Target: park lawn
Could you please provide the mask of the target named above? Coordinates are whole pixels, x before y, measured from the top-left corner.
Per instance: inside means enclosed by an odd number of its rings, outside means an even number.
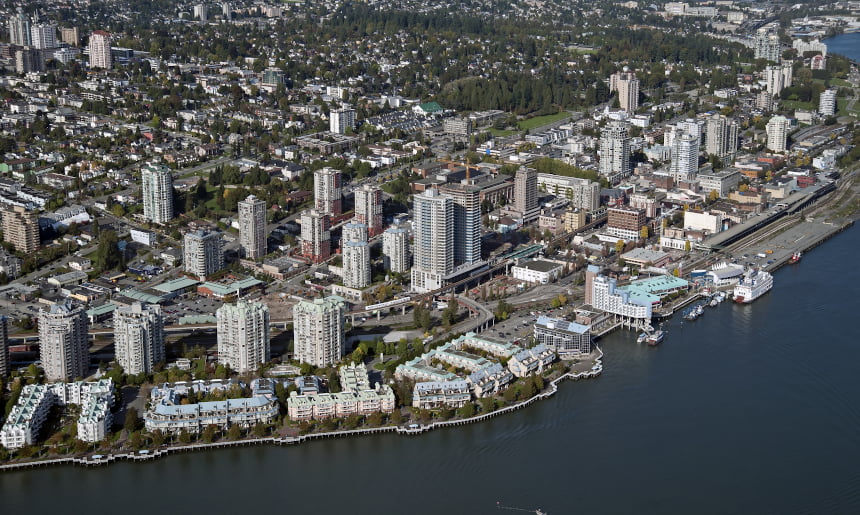
[[[529,130],[571,117],[571,113],[566,111],[562,111],[556,114],[534,117],[529,119],[523,120],[518,123],[518,127],[522,130]]]
[[[489,131],[494,137],[505,137],[510,136],[517,133],[519,131],[509,130],[503,130],[492,128],[490,128]]]
[[[852,114],[856,116],[860,115],[860,101],[856,102],[855,103],[852,110],[850,111],[847,110],[847,106],[850,100],[846,98],[837,98],[837,114],[841,116],[848,116],[852,115]]]
[[[216,203],[216,196],[220,186],[212,186],[207,183],[206,187],[207,191],[207,199],[208,199],[205,203],[206,208],[211,210],[218,211],[219,209]]]
[[[805,102],[794,100],[785,100],[780,102],[780,107],[783,109],[800,109],[813,110],[817,107],[811,102]]]

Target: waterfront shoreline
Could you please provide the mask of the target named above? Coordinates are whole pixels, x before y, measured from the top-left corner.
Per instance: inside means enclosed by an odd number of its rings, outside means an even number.
[[[568,372],[553,380],[545,390],[528,399],[492,412],[478,415],[465,419],[450,420],[422,424],[415,428],[400,425],[306,434],[293,437],[273,437],[244,439],[226,442],[202,443],[173,446],[162,449],[150,450],[145,454],[133,452],[103,455],[102,458],[94,460],[91,456],[102,456],[97,454],[81,457],[67,457],[0,464],[0,472],[8,472],[45,466],[70,465],[89,467],[102,466],[122,461],[149,461],[161,458],[171,454],[244,446],[273,444],[281,446],[286,445],[294,445],[317,439],[369,435],[380,433],[395,433],[407,436],[422,434],[437,429],[476,423],[529,406],[536,401],[550,398],[558,392],[558,384],[567,379],[577,380],[594,378],[602,374],[604,353],[599,347],[595,346],[599,355],[591,362],[595,365],[592,370],[576,373]],[[825,222],[832,228],[789,250],[794,251],[806,252],[818,246],[853,226],[856,220],[852,217],[838,225],[831,222]],[[767,244],[785,230],[804,222],[804,212],[797,213],[798,221],[771,233],[766,233],[763,238],[744,243],[743,248]],[[700,298],[701,294],[697,292],[680,300],[664,318],[670,318],[678,309]],[[774,272],[788,263],[787,253],[770,267],[770,271]],[[623,327],[620,325],[614,325],[596,336],[603,336]],[[806,212],[817,211],[825,207],[821,205],[809,208]],[[759,231],[767,231],[769,227],[764,227]]]
[[[150,461],[174,454],[224,448],[258,445],[295,445],[318,439],[370,435],[384,433],[394,433],[405,436],[413,436],[439,429],[477,423],[527,407],[539,400],[547,399],[557,394],[559,383],[568,380],[592,379],[602,375],[604,353],[599,347],[595,346],[598,356],[592,359],[593,366],[591,370],[576,373],[568,372],[551,381],[543,391],[529,398],[511,405],[486,413],[463,419],[440,421],[427,424],[418,424],[416,428],[400,425],[306,434],[293,437],[273,437],[246,439],[224,442],[203,443],[175,446],[149,451],[143,454],[137,452],[103,455],[95,454],[88,457],[66,457],[4,464],[0,465],[0,472],[11,472],[24,469],[66,465],[90,467],[103,466],[122,461],[143,462]],[[94,460],[93,456],[104,456]]]

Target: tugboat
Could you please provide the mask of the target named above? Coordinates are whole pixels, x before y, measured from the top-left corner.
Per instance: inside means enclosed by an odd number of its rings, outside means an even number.
[[[799,252],[794,252],[788,262],[790,264],[794,264],[798,263],[801,259],[802,257],[802,252],[798,251]]]
[[[665,332],[662,330],[658,330],[648,335],[647,342],[649,346],[656,346],[664,340],[665,336]]]

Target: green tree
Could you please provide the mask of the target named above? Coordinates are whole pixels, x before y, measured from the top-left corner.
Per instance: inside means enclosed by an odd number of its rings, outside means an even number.
[[[138,412],[136,408],[130,406],[126,412],[124,424],[123,428],[129,432],[129,433],[134,432],[138,428],[139,422]]]
[[[205,443],[213,443],[216,433],[218,427],[213,424],[208,424],[205,428],[202,434],[202,438]]]
[[[124,267],[124,255],[118,249],[118,238],[116,232],[111,230],[100,231],[99,243],[95,255],[95,261],[97,269],[101,271],[107,271]]]
[[[253,431],[256,437],[261,438],[265,437],[268,432],[268,426],[260,422],[254,426]]]
[[[241,436],[242,432],[240,427],[236,424],[232,424],[228,430],[227,437],[231,440],[238,440]]]
[[[141,435],[139,431],[135,431],[130,434],[128,442],[130,447],[135,450],[141,449],[142,445],[142,439]]]
[[[457,410],[457,415],[463,418],[469,418],[475,415],[475,407],[474,403],[470,402],[466,402],[462,407]]]
[[[443,312],[442,317],[442,323],[446,330],[449,330],[452,325],[457,322],[457,317],[459,309],[458,301],[455,298],[450,299],[446,308]]]
[[[399,409],[395,409],[391,414],[391,421],[396,425],[397,425],[401,424],[403,420],[403,416],[401,410]]]

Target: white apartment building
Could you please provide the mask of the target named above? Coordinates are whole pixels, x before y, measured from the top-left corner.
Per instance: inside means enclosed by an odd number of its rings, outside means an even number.
[[[383,234],[383,253],[387,269],[397,273],[404,273],[408,271],[411,265],[409,251],[409,234],[407,229],[399,227],[393,227],[386,230]]]
[[[13,450],[35,443],[41,428],[53,406],[81,405],[81,413],[77,421],[78,425],[77,436],[79,440],[93,443],[103,440],[110,430],[112,419],[110,408],[114,402],[114,386],[111,379],[103,379],[95,382],[56,383],[49,385],[27,385],[23,387],[19,398],[0,430],[0,443],[8,449]]]
[[[630,292],[624,290],[616,289],[616,280],[613,278],[609,278],[599,275],[590,279],[592,284],[586,284],[586,288],[590,287],[592,292],[591,299],[591,303],[594,308],[610,313],[629,318],[636,319],[650,320],[652,315],[652,305],[648,303],[639,304],[635,299],[631,297]]]
[[[370,236],[375,236],[382,232],[383,228],[382,197],[382,190],[367,183],[354,191],[355,216],[356,221],[366,225]]]
[[[793,76],[793,70],[791,60],[778,65],[770,65],[765,68],[765,78],[767,85],[767,91],[774,97],[779,96],[782,90],[792,86]]]
[[[98,29],[91,34],[89,42],[89,63],[91,68],[111,69],[112,65],[111,44],[111,37],[109,33]]]
[[[364,362],[357,364],[350,363],[339,368],[338,371],[339,380],[342,391],[349,392],[356,392],[371,389],[368,373]]]
[[[161,309],[159,305],[135,303],[130,306],[117,308],[113,313],[113,321],[116,359],[126,374],[133,375],[152,372],[155,364],[165,361],[165,342]]]
[[[0,431],[0,443],[6,448],[12,450],[18,449],[35,443],[42,425],[45,421],[51,408],[55,403],[55,398],[50,385],[25,385],[21,391],[18,401],[6,419],[5,423]]]
[[[369,287],[371,280],[370,253],[368,242],[364,241],[346,241],[343,245],[342,253],[343,255],[343,282],[346,287],[359,289]]]
[[[460,408],[471,400],[471,387],[467,380],[455,380],[442,382],[437,381],[423,382],[416,383],[413,390],[413,407],[421,409],[452,408]]]
[[[699,138],[692,134],[684,133],[674,139],[671,149],[671,158],[670,175],[677,181],[690,181],[695,179],[698,169],[698,156]]]
[[[39,318],[40,357],[47,381],[62,381],[86,376],[89,368],[88,339],[88,320],[85,310],[81,306],[76,307],[70,301],[66,300],[55,303],[47,310],[39,311]]]
[[[141,192],[144,211],[144,217],[154,223],[162,224],[171,220],[174,216],[173,203],[172,174],[166,166],[153,164],[147,164],[141,168]]]
[[[9,18],[8,25],[9,26],[10,44],[25,47],[32,46],[32,36],[29,17],[22,13],[17,13]]]
[[[778,62],[781,57],[781,45],[778,32],[771,26],[765,26],[758,29],[754,41],[754,55],[755,59],[765,59],[771,61]]]
[[[556,280],[561,274],[563,270],[563,265],[554,262],[541,260],[534,260],[523,264],[515,266],[511,268],[511,274],[514,279],[534,284],[547,284]]]
[[[183,265],[186,272],[196,276],[202,280],[224,268],[224,259],[222,247],[223,243],[220,232],[209,232],[202,230],[185,233],[183,251]]]
[[[240,244],[245,258],[255,260],[262,259],[265,255],[267,250],[266,233],[266,202],[253,195],[249,195],[248,197],[238,203],[238,216],[240,239]]]
[[[771,118],[766,125],[767,141],[767,148],[773,152],[786,152],[787,138],[790,126],[789,120],[783,116],[778,115]]]
[[[532,348],[523,350],[512,356],[508,363],[508,367],[512,374],[518,378],[525,377],[535,374],[541,374],[556,359],[556,354],[554,350],[541,343]]]
[[[827,54],[828,48],[827,44],[822,42],[817,38],[810,41],[807,41],[803,39],[794,39],[791,46],[797,51],[798,57],[804,57],[805,52],[818,52],[825,57]]]
[[[333,417],[347,417],[354,414],[367,415],[378,412],[391,413],[396,409],[396,399],[393,391],[390,386],[377,384],[374,389],[365,389],[357,391],[346,391],[339,393],[322,393],[303,395],[293,391],[287,401],[288,418],[295,421],[310,420],[322,420]]]
[[[329,366],[340,360],[344,352],[344,325],[345,305],[343,297],[330,296],[323,299],[303,300],[294,305],[293,310],[294,338],[294,356],[296,360],[319,367]]]
[[[537,218],[539,214],[538,197],[537,193],[538,183],[538,175],[536,169],[525,167],[520,167],[516,173],[514,183],[514,197],[513,202],[514,210],[518,212],[521,216],[524,224],[529,222]]]
[[[315,208],[322,213],[328,214],[332,216],[339,216],[342,212],[342,172],[333,168],[325,167],[314,172],[314,190]]]
[[[368,242],[368,229],[366,224],[353,220],[347,223],[342,226],[342,242]]]
[[[8,342],[8,318],[0,314],[0,377],[8,375],[10,371],[10,358]]]
[[[31,30],[32,47],[39,49],[52,49],[57,47],[57,37],[56,39],[57,28],[55,24],[51,23],[39,23],[32,25]]]
[[[218,359],[221,364],[227,365],[233,370],[241,374],[257,370],[260,364],[268,362],[270,358],[270,313],[267,305],[257,302],[248,302],[240,300],[235,304],[224,304],[216,311]]]
[[[453,271],[454,259],[454,210],[453,201],[450,197],[441,195],[436,189],[427,189],[422,194],[413,196],[414,214],[413,220],[414,242],[414,260],[411,276],[412,290],[421,293],[438,289],[443,285],[444,278]]]
[[[302,211],[301,218],[301,241],[302,255],[310,259],[314,262],[320,262],[325,260],[330,257],[331,251],[330,216],[315,209]]]
[[[831,88],[821,92],[819,100],[819,113],[823,116],[831,116],[835,115],[837,103],[837,89]]]
[[[720,197],[725,197],[733,190],[737,188],[743,175],[737,169],[731,168],[725,169],[715,172],[700,173],[697,177],[701,190],[705,193],[709,193],[715,190]]]
[[[330,132],[338,134],[344,134],[354,129],[356,120],[356,113],[355,109],[348,107],[330,110]]]
[[[270,379],[256,379],[251,383],[252,397],[225,400],[201,402],[196,404],[181,404],[180,392],[185,390],[177,385],[165,385],[159,388],[153,388],[151,395],[151,407],[144,415],[145,426],[147,431],[159,430],[165,433],[176,434],[183,430],[193,434],[201,433],[207,425],[214,425],[223,430],[232,425],[249,428],[259,423],[271,424],[279,414],[279,408]]]
[[[735,154],[737,150],[738,140],[738,126],[736,121],[730,119],[723,115],[717,114],[713,114],[707,118],[706,125],[705,149],[706,153],[722,157],[730,156]]]
[[[499,363],[494,363],[468,374],[466,380],[470,385],[473,393],[476,398],[486,397],[498,394],[506,388],[510,383],[514,381],[514,375],[508,368],[504,367]]]
[[[689,210],[684,213],[684,228],[688,230],[703,231],[711,234],[715,234],[720,231],[722,217],[718,215],[713,215],[708,212]]]
[[[600,206],[600,183],[585,179],[572,177],[568,177],[544,173],[537,173],[537,184],[539,189],[552,194],[570,200],[572,207],[581,209],[587,211],[592,211],[596,209]]]
[[[113,418],[112,413],[110,408],[113,403],[113,393],[111,392],[107,397],[88,397],[81,407],[81,412],[77,420],[77,438],[83,441],[92,443],[101,442],[110,434],[112,425]]]
[[[619,101],[621,109],[628,113],[634,113],[639,105],[639,90],[640,82],[635,76],[626,66],[622,71],[614,74],[610,78],[610,91],[618,91]]]
[[[631,174],[630,157],[631,153],[629,131],[626,123],[618,121],[612,121],[601,130],[599,172],[612,184],[617,183]]]

